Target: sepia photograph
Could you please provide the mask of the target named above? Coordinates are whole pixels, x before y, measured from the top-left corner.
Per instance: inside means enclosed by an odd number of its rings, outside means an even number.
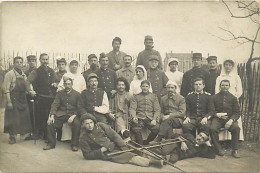
[[[8,1],[2,0],[0,6],[0,172],[169,172],[246,172],[255,173],[260,172],[260,45],[260,1],[231,0],[207,1],[191,0],[141,1],[137,0],[123,1],[119,0],[109,1],[104,0],[74,1]]]

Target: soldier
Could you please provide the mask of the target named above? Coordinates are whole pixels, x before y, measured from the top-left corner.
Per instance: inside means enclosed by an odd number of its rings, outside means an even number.
[[[158,100],[158,98],[153,94],[149,92],[150,86],[150,82],[147,80],[145,80],[141,82],[141,86],[142,92],[134,96],[130,103],[130,107],[129,112],[130,110],[130,115],[132,118],[132,122],[131,126],[137,142],[142,145],[144,144],[148,144],[149,142],[155,140],[153,139],[157,136],[159,129],[159,125],[157,122],[160,115],[160,106]],[[142,137],[141,130],[143,126],[147,127],[151,132],[148,137],[146,141],[144,143]]]
[[[84,106],[84,107],[88,113],[93,114],[94,116],[97,120],[99,122],[107,123],[107,115],[109,112],[109,101],[106,93],[103,89],[97,88],[98,84],[98,76],[94,73],[90,73],[87,79],[87,83],[88,83],[87,89],[82,92],[81,94]]]
[[[167,140],[171,138],[173,134],[173,128],[180,128],[182,127],[182,123],[186,112],[186,107],[185,98],[177,93],[176,94],[176,90],[178,86],[176,82],[172,81],[168,81],[166,87],[167,85],[167,90],[168,94],[162,97],[161,100],[160,104],[161,108],[161,120],[162,120],[157,138],[156,137],[155,142],[160,142],[164,136]]]
[[[220,128],[224,127],[226,129],[231,132],[232,136],[231,144],[232,150],[232,156],[235,158],[239,158],[238,151],[237,153],[238,147],[238,143],[240,132],[240,128],[239,128],[237,120],[239,119],[240,115],[240,109],[238,101],[236,97],[229,92],[230,85],[230,81],[228,80],[222,80],[220,83],[220,87],[221,91],[215,95],[213,97],[213,102],[215,107],[216,113],[212,120],[210,128],[210,133],[212,141],[215,147],[216,151],[218,155],[223,156],[224,152],[221,147],[219,143],[219,139],[218,134],[220,130]]]
[[[132,57],[129,55],[127,55],[123,57],[124,67],[123,66],[120,70],[116,71],[117,76],[118,78],[121,77],[125,77],[123,78],[127,79],[128,83],[130,84],[132,82],[135,75],[135,70],[133,66],[131,65],[132,63]]]
[[[82,74],[85,79],[86,83],[87,82],[87,78],[90,73],[96,73],[96,72],[99,68],[98,60],[96,55],[94,54],[90,54],[88,57],[88,62],[90,66],[91,67],[82,73]]]
[[[110,116],[115,122],[115,130],[116,132],[121,134],[121,136],[125,139],[129,137],[130,137],[129,129],[128,127],[129,115],[129,111],[130,101],[131,97],[129,93],[129,85],[126,79],[124,78],[118,78],[116,83],[117,85],[117,93],[109,100],[110,112]]]
[[[115,37],[112,42],[112,44],[113,50],[109,52],[106,56],[108,57],[109,61],[109,68],[115,71],[116,71],[122,68],[123,67],[124,67],[123,57],[127,54],[119,50],[122,42],[121,38],[117,37]]]
[[[104,90],[107,94],[108,98],[112,98],[110,97],[117,91],[115,91],[117,75],[116,75],[115,71],[112,70],[108,68],[109,60],[107,56],[103,53],[101,53],[100,56],[99,61],[101,65],[100,69],[99,69],[96,73],[98,77],[98,88],[100,88]]]
[[[215,95],[215,90],[216,80],[217,78],[220,74],[220,70],[218,69],[217,58],[216,56],[209,56],[207,59],[209,69],[209,73],[206,85],[207,86],[207,90],[211,95]]]
[[[181,87],[181,95],[185,97],[187,96],[187,94],[193,91],[194,91],[193,84],[193,80],[198,77],[203,79],[207,85],[208,73],[201,68],[202,64],[202,54],[200,53],[194,53],[192,57],[193,67],[193,68],[188,71],[184,73],[183,78],[182,84]],[[204,87],[207,88],[207,86]]]
[[[67,73],[66,68],[67,63],[65,59],[66,58],[60,58],[56,60],[58,71],[57,73],[56,71],[56,82],[58,85],[61,80],[64,74]]]
[[[35,97],[37,93],[36,110],[35,116],[36,123],[36,127],[37,133],[40,138],[46,138],[46,123],[49,116],[50,109],[56,93],[56,88],[57,84],[55,83],[55,79],[56,79],[54,70],[52,69],[48,66],[49,62],[49,58],[48,54],[44,53],[40,55],[40,60],[41,66],[36,69],[28,76],[26,84],[27,91],[34,97]],[[33,83],[34,83],[34,90],[29,86]]]
[[[89,160],[106,160],[122,164],[126,164],[127,163],[147,167],[151,165],[158,167],[163,167],[163,160],[159,160],[149,159],[142,157],[130,152],[123,152],[125,153],[109,156],[108,154],[119,151],[127,150],[128,148],[126,144],[118,134],[111,128],[107,125],[103,123],[97,121],[93,115],[89,114],[82,116],[81,120],[82,124],[82,129],[80,139],[80,146],[84,159]]]
[[[179,71],[178,72],[178,68],[179,60],[176,58],[170,58],[168,62],[168,67],[166,68],[170,69],[165,72],[165,73],[169,80],[174,81],[178,84],[178,88],[181,88],[182,81],[183,77],[183,73]],[[178,91],[176,92],[181,92],[179,91]]]
[[[165,75],[166,74],[159,69],[158,70],[159,61],[159,57],[156,55],[150,55],[149,60],[149,64],[150,68],[147,71],[148,80],[151,82],[152,90],[155,95],[157,95],[158,99],[160,100],[161,97],[166,94],[166,84],[168,81],[168,77]]]
[[[36,69],[36,60],[37,60],[35,55],[30,55],[28,56],[27,57],[27,62],[29,66],[29,69],[24,72],[27,77],[28,77],[31,72]]]
[[[195,139],[194,136],[190,134],[174,134],[172,137],[173,139],[179,137],[186,139],[186,141],[182,142],[181,141],[181,145],[179,145],[175,148],[173,148],[174,151],[169,154],[169,162],[174,163],[178,161],[178,160],[182,160],[187,158],[200,157],[204,158],[215,159],[216,155],[215,152],[214,147],[209,140],[209,134],[206,132],[200,132],[196,137]]]
[[[150,55],[157,55],[159,60],[158,68],[161,70],[162,70],[162,59],[159,52],[153,49],[154,46],[153,45],[154,41],[153,43],[153,37],[149,35],[147,35],[144,40],[145,50],[144,50],[138,54],[137,60],[136,62],[136,66],[141,65],[143,65],[147,71],[149,68],[149,59]]]
[[[208,119],[214,115],[214,107],[212,99],[211,94],[203,91],[203,90],[205,86],[204,80],[201,78],[196,78],[193,83],[194,85],[195,91],[188,94],[186,98],[186,119],[184,120],[182,130],[183,128],[183,133],[189,133],[194,135],[195,136],[196,129],[198,128],[198,132],[204,132],[208,133],[209,127]]]
[[[86,114],[86,112],[83,107],[82,100],[80,94],[72,88],[73,84],[73,79],[72,79],[65,76],[63,77],[64,85],[65,89],[57,93],[57,94],[54,101],[51,106],[50,115],[48,119],[47,126],[47,138],[48,142],[46,147],[43,148],[43,150],[49,150],[55,148],[56,144],[56,128],[61,128],[63,125],[63,123],[68,122],[72,127],[72,131],[71,150],[74,151],[78,151],[79,138],[80,134],[80,119],[79,117],[84,114]]]

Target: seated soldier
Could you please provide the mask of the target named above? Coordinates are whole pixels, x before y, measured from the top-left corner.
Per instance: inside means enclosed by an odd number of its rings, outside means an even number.
[[[107,123],[107,115],[109,112],[109,103],[107,95],[105,91],[99,88],[97,88],[98,84],[98,76],[94,73],[90,73],[88,76],[87,81],[87,85],[88,83],[87,89],[83,90],[81,94],[81,95],[83,102],[84,107],[88,113],[93,114],[94,116],[97,120],[99,122]]]
[[[142,157],[130,152],[124,152],[120,154],[113,155],[109,155],[109,154],[120,151],[127,150],[128,148],[126,144],[122,138],[109,126],[101,122],[97,122],[96,118],[90,114],[86,114],[81,117],[82,127],[81,135],[80,140],[80,145],[84,159],[89,160],[106,160],[118,163],[125,164],[127,163],[142,166],[146,166],[153,165],[161,168],[163,164],[163,160],[157,160],[149,159]]]
[[[176,89],[179,87],[175,81],[168,81],[166,85],[167,90],[168,94],[162,97],[160,102],[161,108],[161,120],[162,120],[157,138],[155,140],[156,142],[160,142],[164,136],[165,139],[170,139],[173,134],[173,128],[181,128],[184,116],[185,116],[186,108],[185,98],[179,94],[176,93]]]
[[[169,159],[169,162],[174,163],[179,160],[182,160],[187,158],[198,157],[208,158],[213,159],[216,157],[215,153],[214,146],[212,146],[209,140],[209,136],[207,132],[200,132],[196,137],[195,139],[194,136],[188,133],[184,134],[175,134],[171,137],[174,139],[175,138],[181,137],[187,140],[177,145],[177,148],[174,148],[174,151],[169,154],[171,155],[168,155],[167,159]]]
[[[213,143],[215,147],[215,149],[218,155],[222,156],[224,155],[224,151],[223,151],[219,142],[219,138],[218,134],[221,128],[225,127],[224,128],[231,132],[232,136],[231,142],[232,152],[232,156],[236,158],[240,157],[237,152],[238,148],[238,143],[240,131],[237,120],[239,119],[240,115],[240,109],[238,101],[236,97],[229,92],[230,85],[230,81],[228,80],[222,80],[220,84],[220,87],[221,91],[217,94],[213,96],[213,102],[215,107],[216,113],[216,114],[211,121],[210,132],[211,138]]]
[[[80,133],[80,121],[79,116],[86,113],[86,112],[83,107],[81,98],[80,93],[79,93],[73,89],[72,88],[73,84],[73,80],[72,79],[67,77],[63,77],[64,83],[64,87],[65,89],[57,93],[57,94],[53,103],[52,104],[49,118],[47,122],[47,138],[48,142],[47,146],[42,149],[47,150],[49,150],[55,148],[56,144],[56,128],[61,128],[63,124],[63,123],[68,122],[72,127],[72,134],[71,147],[72,151],[76,151],[78,150],[78,146]]]
[[[203,91],[204,87],[205,87],[204,80],[201,78],[196,78],[194,81],[194,87],[195,91],[189,93],[187,97],[186,98],[186,118],[183,123],[183,133],[189,133],[194,135],[194,137],[196,133],[196,129],[198,128],[198,132],[205,131],[209,132],[207,131],[209,130],[208,119],[214,115],[214,107],[211,95],[208,93]]]
[[[117,86],[116,85],[117,93],[109,100],[110,102],[109,107],[110,105],[110,112],[109,114],[115,122],[115,126],[114,130],[119,133],[125,139],[130,137],[130,133],[128,129],[129,113],[130,100],[130,96],[128,92],[129,90],[129,85],[126,79],[124,78],[118,78],[116,82]]]
[[[160,115],[160,106],[157,97],[153,94],[149,92],[150,86],[150,82],[147,80],[145,80],[141,82],[141,86],[142,92],[134,96],[130,103],[130,116],[132,117],[132,121],[131,126],[133,134],[134,133],[136,141],[137,142],[142,145],[144,144],[148,144],[150,142],[154,140],[154,139],[157,135],[159,130],[159,125],[157,121]],[[143,126],[147,127],[151,132],[145,142],[143,142],[143,140],[141,132]]]

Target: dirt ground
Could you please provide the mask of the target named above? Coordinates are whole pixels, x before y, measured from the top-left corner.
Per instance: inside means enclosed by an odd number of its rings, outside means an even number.
[[[31,141],[25,141],[17,139],[17,143],[13,145],[8,145],[8,135],[3,133],[3,109],[0,109],[0,162],[0,172],[179,172],[178,170],[166,164],[162,169],[151,167],[141,167],[128,164],[124,164],[124,165],[106,161],[95,161],[84,160],[81,151],[73,152],[70,149],[70,144],[66,142],[58,142],[55,149],[47,151],[43,151],[42,149],[45,145],[44,141],[38,139],[36,144]],[[259,148],[259,144],[253,143],[243,142],[239,151],[241,158],[239,159],[235,159],[230,156],[230,150],[226,150],[226,155],[223,157],[216,156],[218,157],[215,159],[193,158],[180,161],[174,164],[186,172],[260,172],[259,163],[260,159]]]

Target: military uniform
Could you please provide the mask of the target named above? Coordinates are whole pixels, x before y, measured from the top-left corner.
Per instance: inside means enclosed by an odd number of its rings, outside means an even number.
[[[208,93],[203,91],[199,93],[195,92],[190,92],[186,98],[186,117],[190,118],[190,122],[186,124],[183,124],[183,132],[185,133],[189,133],[194,134],[196,128],[199,128],[199,132],[204,131],[208,132],[209,128],[208,130],[209,123],[203,125],[200,123],[203,118],[205,117],[209,119],[211,117],[215,114],[214,104],[213,103],[210,93]]]
[[[116,63],[118,65],[120,65],[120,69],[123,67],[124,67],[123,57],[127,55],[127,54],[121,51],[115,52],[116,51],[111,51],[106,55],[109,59],[109,68],[115,71],[120,70],[118,69],[116,69],[115,67]]]
[[[115,90],[117,77],[116,72],[110,69],[103,70],[105,69],[100,68],[96,73],[98,77],[98,88],[100,88],[104,90],[107,94],[108,98],[111,98],[111,91],[114,90]]]
[[[205,89],[207,92],[207,86],[208,82],[207,81],[208,77],[208,73],[204,70],[201,68],[193,67],[195,68],[193,68],[188,71],[184,73],[183,78],[182,84],[181,87],[181,95],[184,97],[186,97],[188,93],[192,92],[193,90],[194,92],[194,85],[193,87],[194,83],[193,80],[196,78],[202,78],[204,80],[205,84]]]
[[[131,82],[132,82],[135,75],[135,69],[131,66],[129,67],[124,67],[117,71],[116,72],[118,78],[121,77],[125,78],[128,82],[129,86]]]
[[[97,120],[99,122],[107,123],[107,115],[105,114],[109,113],[109,103],[106,92],[102,89],[98,88],[98,89],[94,91],[90,91],[89,89],[83,90],[81,94],[84,106],[84,107],[88,113],[93,114],[94,116]]]
[[[173,132],[173,128],[180,128],[182,127],[182,123],[185,115],[186,110],[186,106],[185,99],[184,97],[176,93],[175,95],[169,96],[168,94],[162,97],[161,100],[160,104],[161,106],[161,117],[165,116],[166,115],[170,115],[170,117],[162,122],[160,125],[160,127],[158,135],[165,136],[163,137],[169,138],[171,137]]]
[[[149,57],[152,55],[157,55],[159,58],[159,63],[158,68],[162,70],[162,59],[159,52],[153,49],[150,50],[146,49],[144,50],[138,54],[137,60],[136,62],[136,66],[141,65],[143,65],[147,71],[150,68],[149,63]]]
[[[146,71],[148,72],[147,73],[148,79],[151,83],[153,93],[158,96],[159,101],[161,97],[166,94],[166,83],[168,82],[168,78],[165,74],[165,73],[158,69],[150,69]]]
[[[136,137],[138,142],[142,145],[142,139],[141,132],[142,126],[144,126],[148,128],[151,132],[148,137],[147,140],[148,142],[153,140],[156,136],[159,130],[159,126],[158,122],[155,126],[150,125],[151,121],[153,120],[157,120],[160,116],[160,106],[158,100],[158,98],[153,94],[149,92],[150,93],[144,93],[140,93],[134,96],[130,103],[130,109],[129,109],[131,117],[139,118],[138,119],[138,123],[134,123],[134,122],[131,124],[132,130]]]
[[[220,128],[221,128],[225,126],[226,122],[230,120],[231,119],[234,121],[228,130],[230,131],[232,135],[231,146],[233,151],[238,149],[238,142],[240,133],[240,129],[238,125],[237,121],[240,117],[240,109],[238,101],[236,97],[229,92],[222,92],[221,90],[221,92],[213,96],[213,102],[215,107],[216,113],[227,113],[228,118],[224,120],[225,119],[221,119],[216,116],[214,116],[211,122],[210,131],[211,138],[216,150],[217,151],[221,150],[221,146],[219,143],[218,132],[219,134]]]
[[[92,70],[93,69],[89,69],[83,72],[82,73],[83,76],[86,82],[86,87],[87,85],[87,81],[88,75],[92,73],[96,73],[98,69]]]
[[[36,91],[37,95],[36,107],[35,111],[36,129],[37,129],[40,136],[44,135],[43,134],[46,130],[46,122],[47,122],[51,106],[52,103],[56,94],[56,88],[53,87],[52,84],[55,83],[55,74],[54,70],[49,67],[45,67],[42,65],[31,73],[28,77],[27,80],[27,91],[31,91],[30,84],[34,83],[34,90]]]
[[[83,107],[82,99],[81,98],[80,93],[79,93],[73,89],[67,93],[65,90],[58,92],[53,103],[52,104],[50,112],[50,115],[55,115],[54,119],[55,119],[53,124],[47,125],[47,137],[48,143],[51,147],[55,147],[56,145],[56,128],[61,128],[63,124],[67,122],[69,118],[73,115],[77,115],[74,119],[72,123],[72,136],[71,145],[74,146],[78,146],[80,131],[80,119],[79,121],[80,116],[86,113],[86,112]]]

